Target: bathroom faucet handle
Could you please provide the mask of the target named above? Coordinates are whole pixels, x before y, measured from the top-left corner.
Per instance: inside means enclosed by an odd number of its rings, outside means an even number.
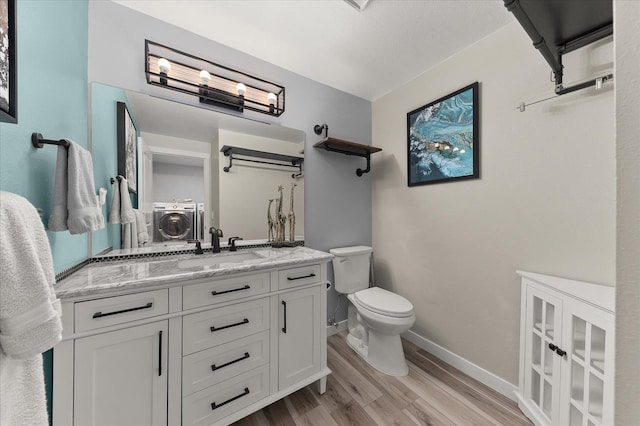
[[[213,235],[216,234],[217,234],[218,237],[223,237],[223,233],[222,229],[218,228],[216,228],[212,226],[209,230],[209,233]]]
[[[235,236],[237,237],[233,237],[229,238],[228,243],[230,246],[229,250],[232,251],[237,251],[237,249],[235,243],[238,240],[243,240],[243,238],[239,237]]]
[[[201,242],[202,241],[196,240],[187,240],[188,243],[195,243],[196,247],[195,252],[195,254],[202,254],[204,253],[202,249]]]

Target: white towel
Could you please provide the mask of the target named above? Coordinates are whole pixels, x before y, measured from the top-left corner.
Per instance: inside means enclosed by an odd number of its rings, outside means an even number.
[[[125,224],[133,222],[136,220],[135,215],[132,208],[131,201],[128,189],[128,181],[123,177],[119,175],[114,187],[114,192],[108,222],[115,224],[120,223]]]
[[[0,425],[47,425],[48,421],[41,353],[51,348],[61,340],[62,327],[60,319],[60,305],[53,288],[55,280],[49,242],[36,209],[24,198],[14,194],[0,191],[0,278]]]
[[[122,249],[138,248],[138,238],[137,221],[134,220],[133,222],[122,225]]]
[[[149,235],[146,222],[144,213],[140,210],[134,209],[134,212],[136,216],[136,221],[138,245],[140,247],[149,242]]]
[[[104,220],[95,189],[93,171],[93,165],[91,153],[74,142],[67,139],[69,147],[59,146],[58,148],[52,211],[49,220],[49,230],[54,231],[63,231],[68,230],[72,234],[79,234],[104,228]]]

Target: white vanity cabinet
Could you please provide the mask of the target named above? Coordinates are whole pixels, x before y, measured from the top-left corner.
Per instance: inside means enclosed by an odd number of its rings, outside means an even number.
[[[177,282],[125,294],[118,293],[63,299],[64,340],[54,348],[53,401],[53,425],[223,425],[231,423],[317,380],[319,393],[325,391],[326,377],[330,372],[326,365],[326,259],[320,263],[267,269]]]
[[[610,287],[519,271],[522,279],[521,336],[519,390],[517,396],[520,408],[537,425],[602,426],[613,425],[614,353],[614,289]]]
[[[74,423],[80,425],[127,425],[136,426],[166,424],[167,420],[166,400],[167,396],[167,378],[166,367],[168,322],[165,320],[152,323],[77,339],[75,343],[74,394]]]

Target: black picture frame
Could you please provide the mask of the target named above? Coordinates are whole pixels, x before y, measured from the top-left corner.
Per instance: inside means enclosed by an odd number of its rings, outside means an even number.
[[[17,82],[17,28],[16,15],[17,0],[0,0],[0,122],[14,123],[18,122],[17,111],[18,113]]]
[[[125,103],[121,102],[117,102],[117,159],[118,169],[117,173],[127,179],[129,192],[137,194],[137,130],[134,122],[129,112]]]
[[[408,187],[479,178],[479,83],[475,82],[469,85],[407,113],[407,173]]]

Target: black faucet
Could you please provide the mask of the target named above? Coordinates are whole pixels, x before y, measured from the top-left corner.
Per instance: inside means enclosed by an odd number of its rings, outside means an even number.
[[[195,252],[196,255],[200,255],[204,253],[201,246],[201,241],[197,240],[189,240],[186,242],[191,243],[195,243],[196,247]]]
[[[211,246],[212,244],[212,252],[215,253],[220,253],[220,237],[223,237],[223,233],[221,229],[213,227],[211,227],[209,231],[212,237]]]
[[[237,251],[237,246],[236,248],[235,242],[238,240],[243,240],[243,238],[239,237],[230,237],[228,241],[229,247],[230,245],[229,251]]]

